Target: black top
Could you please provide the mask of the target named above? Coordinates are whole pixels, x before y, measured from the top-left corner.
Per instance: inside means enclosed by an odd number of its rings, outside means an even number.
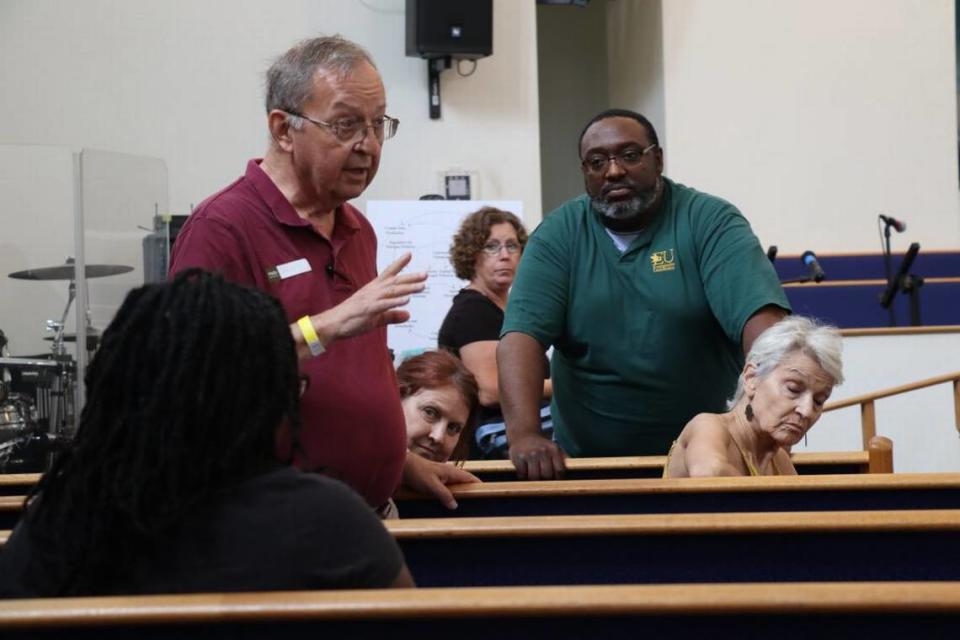
[[[460,348],[474,342],[499,340],[499,335],[504,319],[504,312],[495,303],[478,291],[470,289],[462,289],[453,299],[452,305],[442,324],[438,334],[438,343],[441,348],[451,351],[455,356],[460,357]]]
[[[464,288],[453,299],[451,308],[445,318],[438,333],[438,344],[440,348],[448,350],[460,358],[460,348],[474,342],[485,341],[498,341],[504,318],[504,312],[494,302],[478,291]],[[481,406],[478,417],[481,424],[504,420],[498,406],[488,407]]]
[[[380,588],[393,584],[404,562],[397,544],[362,499],[339,481],[283,467],[246,481],[188,515],[155,554],[146,555],[126,571],[122,584],[110,585],[104,593],[125,594],[266,591],[270,590]],[[29,512],[16,528],[0,556],[0,597],[40,597],[53,595],[58,582],[50,572],[25,577],[24,572],[37,550],[29,534]],[[54,555],[56,550],[43,550]]]

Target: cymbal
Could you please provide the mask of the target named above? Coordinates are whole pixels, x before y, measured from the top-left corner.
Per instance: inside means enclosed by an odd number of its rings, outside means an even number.
[[[65,264],[51,267],[32,269],[10,273],[8,277],[17,279],[32,280],[73,280],[75,276],[75,264]],[[125,265],[97,264],[87,264],[85,270],[87,278],[100,278],[124,273],[132,271],[133,267]]]

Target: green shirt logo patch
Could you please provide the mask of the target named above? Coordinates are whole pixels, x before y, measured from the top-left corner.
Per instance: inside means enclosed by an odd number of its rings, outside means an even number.
[[[674,249],[669,249],[652,253],[650,257],[653,273],[663,272],[675,270],[675,253]]]

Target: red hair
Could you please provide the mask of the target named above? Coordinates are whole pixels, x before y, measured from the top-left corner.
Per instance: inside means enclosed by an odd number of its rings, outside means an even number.
[[[479,409],[478,385],[474,376],[457,357],[446,351],[428,351],[403,361],[396,371],[401,399],[405,399],[423,389],[435,389],[451,386],[456,388],[467,407],[469,412],[467,422],[451,457],[456,460],[465,460],[468,454]]]

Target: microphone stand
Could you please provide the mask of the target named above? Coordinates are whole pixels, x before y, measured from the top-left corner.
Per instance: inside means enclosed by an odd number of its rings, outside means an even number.
[[[905,276],[902,282],[901,290],[909,295],[910,301],[910,310],[911,326],[919,326],[922,324],[920,314],[920,289],[924,283],[924,279],[914,274],[910,274]]]
[[[884,238],[883,247],[883,251],[885,271],[888,289],[894,286],[891,261],[891,227],[892,225],[890,221],[884,221],[884,229],[883,234]],[[889,315],[889,320],[890,326],[896,326],[896,319],[894,307],[892,305],[888,307]]]

